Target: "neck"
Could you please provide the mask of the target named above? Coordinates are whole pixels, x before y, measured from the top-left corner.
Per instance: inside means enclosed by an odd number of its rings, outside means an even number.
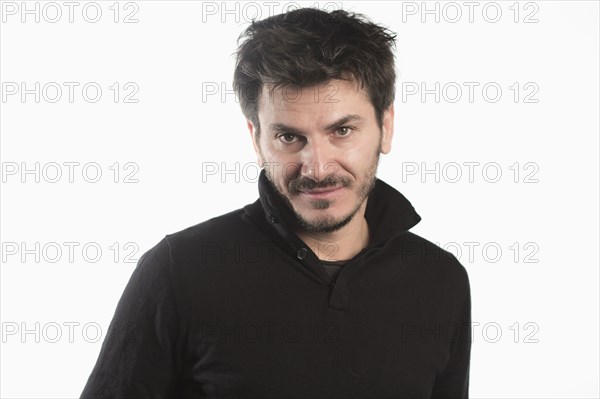
[[[328,261],[347,260],[352,258],[368,245],[369,239],[369,230],[367,222],[364,216],[367,201],[365,201],[359,210],[350,222],[342,228],[336,231],[328,233],[309,233],[305,231],[295,231],[299,238],[307,244],[319,259]]]

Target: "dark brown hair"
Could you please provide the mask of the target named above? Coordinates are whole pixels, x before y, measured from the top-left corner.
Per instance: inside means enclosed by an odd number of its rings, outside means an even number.
[[[257,128],[257,137],[260,132],[258,117],[258,103],[264,84],[269,84],[272,90],[280,86],[303,88],[323,83],[333,79],[344,79],[348,74],[359,83],[361,88],[365,87],[375,111],[378,124],[382,125],[383,111],[393,103],[395,94],[394,48],[396,35],[387,29],[371,22],[363,15],[340,10],[327,12],[312,8],[302,8],[252,23],[239,37],[233,87],[239,99],[242,112]]]

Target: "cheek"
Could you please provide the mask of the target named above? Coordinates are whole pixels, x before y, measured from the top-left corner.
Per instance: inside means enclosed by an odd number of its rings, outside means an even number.
[[[367,150],[363,148],[362,150],[355,150],[348,152],[344,158],[340,160],[340,165],[346,173],[350,173],[352,175],[356,178],[360,178],[363,174],[362,172],[370,166],[373,161],[373,155]]]
[[[278,169],[278,177],[282,183],[286,188],[289,181],[294,179],[298,174],[297,172],[298,168],[297,164],[293,162],[282,162]]]
[[[288,183],[299,175],[299,164],[292,160],[288,160],[281,158],[266,157],[267,165],[264,167],[268,169],[268,173],[278,186],[286,192],[288,191]]]
[[[300,170],[300,164],[297,156],[287,154],[283,154],[280,152],[274,151],[270,148],[265,148],[264,157],[265,155],[265,161],[269,163],[268,167],[270,168],[273,173],[273,177],[284,184],[296,177]]]

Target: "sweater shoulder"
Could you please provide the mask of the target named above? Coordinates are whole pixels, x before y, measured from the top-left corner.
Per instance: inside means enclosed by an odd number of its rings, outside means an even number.
[[[244,228],[246,224],[242,219],[243,211],[243,207],[229,212],[216,216],[183,229],[166,235],[166,239],[172,247],[179,247],[188,245],[192,245],[200,240],[216,240],[222,238],[229,237]]]
[[[436,276],[440,279],[457,284],[466,288],[469,284],[468,274],[466,269],[455,255],[427,239],[412,232],[407,232],[399,237],[399,243],[397,247],[404,259],[410,259],[417,267],[421,268],[423,272],[430,273]]]
[[[166,235],[165,240],[169,245],[172,257],[175,263],[182,261],[190,261],[197,259],[213,252],[222,246],[233,247],[254,239],[258,239],[258,231],[254,225],[246,219],[244,208],[240,208],[229,212],[213,217],[204,221],[175,232]]]

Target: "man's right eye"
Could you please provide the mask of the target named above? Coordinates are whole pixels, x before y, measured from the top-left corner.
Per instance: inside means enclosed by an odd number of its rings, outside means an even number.
[[[285,144],[290,144],[294,143],[294,138],[295,140],[296,136],[297,135],[288,133],[289,134],[283,134],[279,136],[278,135],[279,140],[283,142]],[[281,138],[283,137],[284,139]]]

